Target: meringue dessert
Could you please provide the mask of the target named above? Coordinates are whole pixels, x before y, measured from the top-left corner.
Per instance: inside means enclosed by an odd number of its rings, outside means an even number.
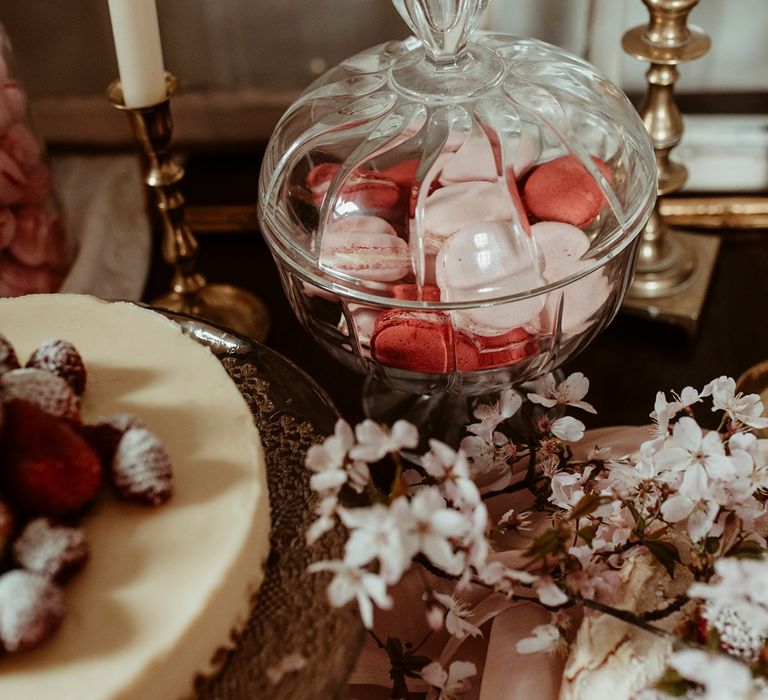
[[[0,653],[0,697],[18,700],[174,700],[192,695],[195,677],[215,673],[223,648],[229,648],[249,617],[252,601],[263,579],[269,547],[269,509],[264,452],[250,409],[219,361],[209,350],[183,335],[175,323],[156,313],[128,303],[111,303],[80,295],[38,295],[0,299],[0,331],[13,345],[22,363],[43,340],[56,337],[75,344],[89,374],[81,408],[83,424],[111,414],[134,413],[161,439],[173,463],[174,491],[171,499],[154,508],[117,499],[105,488],[80,521],[90,547],[90,560],[64,590],[67,610],[59,631],[38,647],[17,653]]]

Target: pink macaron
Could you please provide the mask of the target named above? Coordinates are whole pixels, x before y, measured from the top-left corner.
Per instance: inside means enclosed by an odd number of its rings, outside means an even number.
[[[559,222],[539,222],[531,227],[532,236],[544,256],[544,276],[547,282],[557,282],[586,268],[591,262],[582,260],[589,248],[589,239],[582,230],[570,224]],[[598,270],[564,287],[562,292],[556,291],[549,294],[543,320],[545,325],[553,323],[561,295],[563,300],[562,329],[567,334],[577,333],[584,329],[592,317],[607,301],[611,292],[611,287],[606,276],[602,270]]]
[[[16,217],[12,209],[7,207],[0,207],[0,250],[5,249],[11,242],[14,238],[16,233]]]
[[[0,254],[0,283],[18,294],[43,293],[53,292],[58,290],[63,280],[63,275],[44,265],[36,266],[28,266],[16,260],[6,252]]]
[[[28,104],[26,94],[21,83],[14,80],[7,80],[0,83],[0,93],[2,93],[2,104],[7,111],[10,117],[11,123],[22,120],[26,117]]]
[[[375,213],[395,209],[402,198],[401,189],[396,182],[379,172],[358,168],[351,173],[342,186],[337,205],[354,206],[360,214]],[[312,168],[306,177],[306,183],[315,205],[319,208],[330,187],[331,183],[340,170],[342,165],[335,163],[323,163]]]
[[[29,179],[20,166],[11,156],[4,151],[0,150],[0,206],[6,206],[16,204],[21,200],[29,183]]]
[[[513,196],[504,184],[497,182],[465,182],[451,185],[438,189],[426,199],[424,222],[426,242],[428,247],[438,248],[453,234],[461,228],[480,222],[511,221],[521,217],[515,206]]]
[[[40,161],[42,153],[42,146],[39,140],[26,123],[22,122],[17,122],[11,125],[0,140],[0,148],[8,153],[18,164],[27,169],[37,165]]]
[[[20,205],[30,207],[39,207],[45,204],[51,196],[52,190],[52,180],[51,171],[47,164],[40,162],[25,170],[27,177],[27,183],[19,203]]]
[[[20,262],[31,267],[46,265],[56,268],[65,268],[68,262],[67,246],[61,221],[58,215],[32,208],[25,208],[18,211],[16,215],[16,234],[8,247],[9,252]]]
[[[568,223],[578,227],[585,227],[594,220],[606,204],[605,195],[595,180],[578,159],[571,156],[563,156],[537,166],[526,179],[523,191],[523,197],[526,208],[535,219]],[[593,158],[594,163],[609,182],[613,179],[609,167],[599,159]]]
[[[496,181],[499,176],[496,161],[491,143],[488,137],[484,132],[480,131],[472,134],[464,143],[458,151],[447,160],[440,174],[440,183],[445,186],[462,182],[485,181]],[[522,134],[515,143],[506,143],[507,151],[513,153],[512,162],[508,165],[516,177],[527,170],[532,164],[536,156],[536,148],[532,139],[526,134]]]
[[[386,221],[377,217],[365,216],[345,216],[331,223],[323,233],[319,260],[321,267],[362,280],[378,282],[389,282],[401,280],[411,273],[410,254],[408,246],[404,240],[398,237],[393,227]]]
[[[540,252],[532,239],[521,226],[508,222],[490,222],[467,225],[448,238],[440,249],[436,261],[436,277],[442,300],[458,302],[470,301],[477,302],[478,306],[453,312],[460,318],[459,323],[471,329],[474,335],[495,335],[524,325],[540,312],[544,303],[543,297],[539,295],[508,303],[485,307],[480,304],[497,298],[527,292],[543,285],[544,279],[541,273],[542,264]]]

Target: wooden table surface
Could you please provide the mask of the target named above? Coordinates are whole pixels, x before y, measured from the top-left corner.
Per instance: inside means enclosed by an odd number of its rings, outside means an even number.
[[[564,367],[565,371],[583,371],[591,380],[590,398],[599,414],[585,422],[590,426],[646,423],[657,389],[679,390],[688,385],[700,388],[711,379],[724,374],[736,377],[753,364],[768,358],[768,322],[765,303],[768,299],[768,229],[749,232],[723,231],[719,259],[697,335],[692,338],[678,328],[621,314],[585,351]],[[231,283],[245,288],[263,298],[272,313],[272,328],[267,344],[299,365],[325,388],[345,417],[354,422],[362,418],[360,395],[363,378],[344,368],[321,349],[297,321],[283,293],[272,257],[258,230],[241,233],[200,233],[200,269],[211,282]],[[187,155],[184,189],[190,205],[255,205],[261,149],[256,148],[229,154],[194,152]],[[157,240],[143,301],[149,301],[169,288],[170,271],[160,258]]]

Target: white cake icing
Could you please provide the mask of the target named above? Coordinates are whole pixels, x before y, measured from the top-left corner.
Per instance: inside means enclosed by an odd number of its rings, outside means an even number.
[[[190,695],[195,674],[210,671],[214,653],[231,642],[231,632],[246,621],[253,592],[261,585],[269,535],[269,510],[263,449],[248,406],[217,359],[207,349],[184,337],[176,325],[159,315],[127,303],[110,304],[90,297],[70,295],[44,295],[0,300],[0,331],[13,343],[22,364],[40,341],[53,336],[72,341],[84,359],[89,379],[82,408],[84,423],[118,411],[136,413],[163,441],[174,463],[175,493],[169,502],[154,509],[104,497],[83,522],[93,555],[82,572],[64,587],[69,610],[56,636],[30,652],[0,657],[0,698],[19,700],[173,700]]]

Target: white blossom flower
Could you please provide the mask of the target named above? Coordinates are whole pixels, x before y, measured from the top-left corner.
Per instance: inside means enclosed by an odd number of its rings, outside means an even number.
[[[494,432],[499,424],[511,417],[517,412],[522,404],[522,397],[512,389],[507,389],[502,392],[498,401],[491,404],[481,404],[476,407],[473,414],[480,422],[467,426],[467,431],[481,438],[487,443],[492,445]]]
[[[669,432],[669,425],[671,420],[682,408],[682,403],[678,401],[668,402],[664,392],[658,391],[655,398],[654,409],[650,415],[656,426],[654,433],[656,437],[666,437]]]
[[[350,457],[355,460],[359,460],[369,463],[378,461],[388,454],[398,452],[403,448],[415,448],[418,443],[418,432],[416,427],[404,420],[397,420],[389,431],[373,420],[367,419],[356,426],[355,433],[358,442],[350,451]]]
[[[526,571],[511,569],[498,560],[494,560],[488,562],[477,571],[477,576],[482,582],[495,587],[505,589],[510,588],[512,583],[518,583],[529,585],[537,582],[539,577]]]
[[[768,559],[759,560],[741,559],[729,557],[717,559],[714,565],[717,581],[708,583],[693,583],[688,590],[689,597],[711,600],[721,605],[730,606],[742,617],[749,620],[760,629],[768,627]]]
[[[367,463],[360,461],[354,461],[346,464],[347,478],[347,483],[358,493],[362,493],[370,482],[371,478],[369,467]]]
[[[655,454],[655,463],[659,468],[675,472],[683,471],[683,479],[679,489],[680,493],[694,501],[700,500],[708,494],[709,479],[727,480],[735,476],[735,469],[725,450],[718,433],[714,431],[704,434],[694,419],[684,416],[674,426],[672,443]]]
[[[386,593],[387,585],[382,577],[365,570],[352,567],[341,561],[322,561],[311,564],[307,569],[311,573],[329,571],[335,574],[328,588],[328,596],[330,604],[335,607],[343,607],[352,600],[356,600],[362,620],[366,627],[370,629],[373,623],[373,602],[381,609],[388,609],[392,607],[392,600]]]
[[[468,603],[457,598],[453,595],[448,595],[435,592],[435,598],[446,608],[445,627],[449,634],[459,639],[465,638],[468,634],[472,636],[482,636],[481,630],[467,620],[473,613]]]
[[[745,396],[740,393],[736,394],[736,384],[734,379],[726,376],[722,376],[709,383],[704,391],[710,390],[713,398],[713,411],[724,410],[732,420],[756,429],[768,428],[768,417],[762,417],[764,407],[759,395],[751,394]]]
[[[610,459],[612,450],[611,446],[606,446],[594,445],[590,450],[587,456],[587,461],[606,461]]]
[[[469,565],[478,569],[485,565],[490,551],[490,545],[488,540],[489,522],[488,512],[485,504],[481,501],[470,511],[464,511],[465,518],[469,524],[468,530],[462,543],[466,551],[466,568],[462,582],[469,580],[470,574]]]
[[[752,696],[753,678],[748,666],[733,659],[723,654],[711,653],[695,649],[683,649],[674,653],[670,658],[669,665],[684,678],[704,687],[704,692],[700,700],[747,700]]]
[[[447,498],[458,506],[474,506],[481,501],[479,490],[470,476],[469,462],[466,455],[461,449],[457,452],[440,441],[434,439],[429,441],[430,451],[422,457],[422,466],[429,475],[438,481]]]
[[[503,513],[499,518],[496,526],[505,530],[517,532],[527,532],[532,530],[532,511],[520,511],[513,508]]]
[[[688,534],[693,542],[699,542],[705,537],[711,535],[718,515],[720,506],[713,500],[704,500],[694,501],[682,494],[678,493],[670,497],[662,504],[661,513],[665,520],[670,523],[676,523],[686,520]]]
[[[477,435],[469,435],[461,440],[460,449],[470,461],[470,476],[475,481],[482,492],[500,489],[505,487],[510,483],[512,476],[511,465],[516,455],[517,447],[507,436],[497,431],[493,435],[493,442],[489,443]]]
[[[560,641],[561,635],[560,631],[554,624],[546,624],[535,627],[532,631],[532,636],[521,639],[516,644],[515,649],[518,654],[528,654],[554,651],[557,647]]]
[[[556,607],[565,604],[569,600],[567,596],[554,582],[549,576],[541,576],[534,585],[537,596],[540,602],[547,607]]]
[[[410,564],[411,556],[406,550],[401,529],[402,524],[393,513],[398,511],[397,506],[390,508],[379,503],[367,508],[338,509],[339,516],[345,526],[352,532],[345,546],[344,562],[352,567],[361,567],[378,558],[380,565],[380,574],[388,585],[396,583]]]
[[[336,422],[334,435],[330,436],[321,444],[312,446],[308,449],[305,462],[306,466],[314,473],[310,480],[310,487],[314,490],[322,493],[339,489],[347,480],[348,476],[344,468],[345,461],[348,453],[354,443],[354,435],[350,426],[346,421],[340,419]]]
[[[555,420],[552,424],[550,429],[553,435],[565,442],[576,442],[582,439],[585,431],[585,426],[581,421],[569,416],[565,416]]]
[[[338,499],[336,495],[330,495],[320,500],[315,508],[315,512],[318,517],[312,524],[307,531],[306,536],[306,540],[309,545],[313,544],[324,534],[332,529],[336,524],[335,516],[338,504]]]
[[[581,473],[558,472],[552,477],[550,482],[552,493],[549,498],[550,502],[565,510],[569,510],[578,504],[585,494],[583,486],[588,480],[593,470],[593,467],[588,467]]]
[[[593,559],[589,559],[585,568],[571,572],[566,578],[568,588],[573,592],[577,593],[584,598],[601,602],[611,602],[622,585],[620,572],[612,568],[604,561]]]
[[[477,671],[476,667],[472,662],[454,661],[447,671],[437,662],[433,662],[424,667],[421,671],[422,678],[433,687],[427,700],[453,700],[466,693],[471,689],[471,684],[468,679],[475,675]]]
[[[760,447],[757,439],[753,433],[737,432],[730,436],[728,443],[729,449],[737,476],[746,478],[751,485],[750,496],[755,490],[768,488],[768,466],[765,453]]]
[[[453,509],[447,507],[443,497],[435,487],[427,487],[419,491],[410,501],[408,510],[403,509],[397,514],[401,519],[407,542],[406,551],[415,553],[420,551],[436,566],[451,575],[458,575],[464,570],[465,558],[462,552],[455,551],[451,540],[462,538],[469,532],[471,525],[466,516]]]
[[[597,413],[592,405],[582,400],[589,390],[589,380],[580,372],[569,375],[564,381],[556,385],[553,374],[548,374],[536,381],[534,385],[535,391],[526,395],[531,402],[550,408],[558,405],[563,406],[567,405],[581,409],[591,413]]]

